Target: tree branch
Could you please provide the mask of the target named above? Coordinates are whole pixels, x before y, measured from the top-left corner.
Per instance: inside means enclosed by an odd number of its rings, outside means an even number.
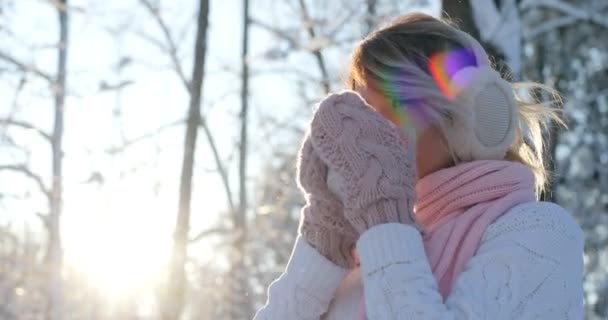
[[[604,15],[600,14],[595,8],[590,7],[586,8],[582,8],[572,5],[561,0],[530,0],[522,2],[521,6],[522,9],[528,9],[535,6],[538,7],[545,7],[562,13],[568,16],[575,17],[579,20],[589,21],[601,26],[608,28],[608,20],[606,20]]]
[[[347,22],[352,21],[353,16],[355,16],[356,12],[356,6],[349,6],[343,10],[346,11],[340,19],[336,18],[334,23],[331,25],[331,29],[326,33],[328,38],[332,39],[332,43],[336,43],[335,39],[337,35],[342,29]],[[376,22],[374,18],[376,14],[376,4],[377,0],[366,0],[368,13],[365,18],[365,22],[368,27],[368,33],[372,32]],[[356,39],[360,39],[358,36]]]
[[[49,201],[51,198],[51,194],[49,190],[45,185],[42,178],[38,175],[34,173],[24,165],[0,165],[0,171],[11,171],[18,172],[23,174],[35,182],[38,186],[40,190],[47,198]]]
[[[160,28],[166,41],[168,46],[168,50],[167,50],[175,70],[178,76],[189,93],[191,89],[191,85],[183,70],[177,54],[177,46],[170,31],[168,26],[160,15],[160,10],[152,4],[151,4],[149,0],[140,0],[140,3],[145,7],[155,20]]]
[[[2,125],[9,126],[7,125],[15,126],[28,130],[32,130],[34,131],[42,137],[48,142],[51,143],[52,140],[51,135],[45,132],[41,129],[27,122],[12,119],[4,118],[0,118],[0,125]]]
[[[47,230],[48,228],[49,230],[50,226],[49,218],[48,214],[44,214],[40,212],[36,212],[36,216],[38,216],[41,220],[41,221]]]
[[[200,232],[195,236],[193,238],[189,239],[189,243],[197,242],[198,241],[205,237],[217,234],[227,233],[232,230],[221,227],[216,227],[218,228],[214,228],[206,230]]]
[[[289,46],[292,48],[301,48],[297,40],[293,36],[289,34],[284,31],[269,25],[259,20],[250,17],[251,24],[269,32],[279,38],[288,42]]]
[[[151,138],[157,135],[163,131],[171,127],[184,123],[185,121],[184,119],[180,119],[164,125],[155,129],[155,130],[144,134],[140,136],[125,142],[123,145],[112,148],[106,151],[110,154],[114,154],[122,151],[128,147],[143,140]]]
[[[149,0],[139,0],[154,18],[161,29],[165,39],[169,48],[165,49],[169,55],[174,66],[174,68],[178,76],[190,94],[191,83],[187,79],[177,56],[177,47],[168,27],[160,15],[159,10],[152,5]],[[200,125],[202,127],[208,142],[212,150],[218,171],[222,180],[229,204],[232,213],[236,208],[232,196],[228,178],[227,171],[222,164],[222,161],[213,136],[208,126],[201,117]],[[145,139],[163,130],[167,127],[176,124],[174,123],[160,128],[154,132],[142,136],[127,143],[124,147],[143,139]],[[152,41],[152,43],[161,48],[164,47],[157,41]],[[184,121],[181,119],[180,123]]]
[[[544,33],[548,32],[552,30],[568,26],[576,23],[579,19],[578,17],[570,16],[563,16],[558,18],[552,19],[537,26],[532,29],[526,36],[527,39],[533,39],[539,36]]]
[[[0,51],[0,59],[1,59],[12,64],[21,70],[25,72],[30,72],[42,78],[50,83],[54,83],[55,81],[54,77],[53,77],[47,73],[42,71],[34,66],[25,64],[8,54]]]
[[[226,168],[223,166],[222,162],[217,145],[213,136],[204,118],[201,116],[200,124],[204,132],[210,147],[212,151],[216,166],[222,180],[222,183],[225,190],[229,205],[230,210],[231,214],[235,212],[236,208],[232,195],[227,172]]]
[[[329,77],[326,66],[325,61],[320,48],[319,48],[312,51],[312,52],[315,57],[318,66],[322,76],[322,84],[325,94],[327,94],[331,91],[331,87],[329,81]],[[302,12],[303,23],[311,39],[312,40],[316,38],[317,36],[314,26],[309,15],[305,0],[299,0],[300,8]]]

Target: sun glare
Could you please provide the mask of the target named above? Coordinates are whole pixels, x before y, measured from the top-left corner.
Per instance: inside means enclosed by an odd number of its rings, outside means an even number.
[[[165,264],[170,243],[168,223],[163,223],[169,209],[167,204],[160,204],[148,195],[113,191],[110,198],[100,199],[100,192],[83,188],[70,201],[71,207],[65,213],[73,216],[64,220],[71,223],[64,225],[66,262],[84,275],[95,286],[104,293],[118,299],[141,290],[153,289]]]

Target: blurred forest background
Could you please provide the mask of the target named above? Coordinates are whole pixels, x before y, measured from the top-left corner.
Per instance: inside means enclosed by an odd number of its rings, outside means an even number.
[[[0,283],[0,319],[250,319],[266,298],[265,287],[282,272],[291,250],[303,201],[294,181],[296,153],[313,105],[328,92],[339,90],[352,48],[362,37],[392,17],[419,10],[436,16],[449,15],[484,44],[505,74],[519,80],[540,82],[556,88],[563,94],[569,131],[549,126],[548,160],[556,176],[544,198],[568,208],[586,232],[585,287],[588,319],[607,319],[608,311],[608,1],[602,0],[323,0],[0,0]]]

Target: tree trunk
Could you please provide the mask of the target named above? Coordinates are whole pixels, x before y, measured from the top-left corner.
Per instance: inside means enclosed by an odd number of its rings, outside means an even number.
[[[558,128],[553,124],[549,124],[548,129],[548,139],[545,141],[548,145],[544,154],[546,168],[553,173],[555,166],[554,160],[555,150],[557,146],[557,142]],[[545,47],[543,43],[536,44],[535,68],[537,80],[541,83],[545,83],[545,78],[543,72],[545,65]],[[540,200],[550,202],[554,200],[552,191],[553,183],[552,179],[550,179],[547,184],[546,188],[540,195]]]
[[[367,32],[370,33],[373,31],[376,25],[376,19],[377,11],[376,13],[377,4],[378,0],[366,0],[367,14],[365,21],[367,28]]]
[[[238,211],[234,212],[233,221],[236,234],[234,246],[235,253],[230,274],[231,280],[231,298],[234,306],[230,309],[231,319],[239,319],[250,318],[251,308],[247,294],[248,290],[248,279],[247,270],[245,265],[247,230],[247,212],[248,206],[247,183],[248,134],[248,119],[249,73],[248,55],[249,39],[249,0],[243,0],[243,18],[241,64],[242,69],[241,80],[241,108],[240,117],[241,125],[239,151],[239,202]]]
[[[479,30],[478,30],[473,17],[473,13],[471,4],[469,0],[454,1],[452,0],[442,0],[442,17],[445,18],[450,19],[458,25],[460,29],[468,33],[478,40],[480,39]]]
[[[54,125],[51,142],[52,150],[52,182],[50,202],[50,209],[48,222],[48,250],[46,258],[49,273],[48,286],[48,305],[46,318],[50,320],[58,320],[63,318],[63,304],[62,271],[63,256],[60,229],[60,220],[62,209],[62,163],[63,157],[62,144],[64,124],[65,90],[66,86],[68,35],[68,23],[67,0],[59,0],[57,6],[59,22],[59,36],[57,70],[57,76],[52,88],[54,95]]]
[[[179,193],[179,203],[177,219],[173,236],[174,239],[165,295],[161,312],[162,319],[169,320],[179,319],[183,311],[186,292],[186,277],[185,266],[187,254],[188,237],[190,216],[192,188],[192,182],[197,135],[200,118],[201,91],[202,91],[206,53],[209,5],[209,0],[200,0],[194,55],[194,63],[192,73],[192,80],[190,84],[190,102],[187,120]]]
[[[555,179],[559,179],[556,168],[556,154],[559,138],[562,128],[556,123],[552,121],[547,125],[547,137],[545,141],[543,157],[544,157],[545,168],[550,174],[544,190],[540,195],[541,201],[556,202],[555,193],[557,184]],[[547,49],[548,44],[544,41],[540,41],[537,45],[537,66],[538,82],[547,84],[553,81],[554,88],[559,92],[566,92],[566,88],[562,88],[564,84],[562,80],[566,78],[565,72],[563,67],[556,68],[552,75],[552,79],[547,79],[543,72],[546,67]],[[565,56],[566,50],[559,50],[556,52],[550,49],[551,55],[559,56],[558,61],[565,61],[569,58]],[[559,38],[563,40],[563,29],[559,31]]]

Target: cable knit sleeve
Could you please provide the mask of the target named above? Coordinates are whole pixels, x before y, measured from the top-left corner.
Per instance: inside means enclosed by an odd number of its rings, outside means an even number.
[[[309,320],[320,319],[326,312],[337,288],[347,274],[347,270],[339,267],[328,260],[306,242],[302,237],[298,237],[286,269],[284,273],[270,285],[268,292],[268,299],[266,305],[256,313],[254,320]]]
[[[443,301],[425,255],[421,236],[415,228],[400,224],[386,224],[377,226],[364,233],[358,243],[363,277],[367,315],[369,319],[528,319],[583,319],[583,233],[572,217],[559,206],[548,203],[536,202],[521,205],[512,209],[487,228],[477,251],[458,278],[449,296]]]

